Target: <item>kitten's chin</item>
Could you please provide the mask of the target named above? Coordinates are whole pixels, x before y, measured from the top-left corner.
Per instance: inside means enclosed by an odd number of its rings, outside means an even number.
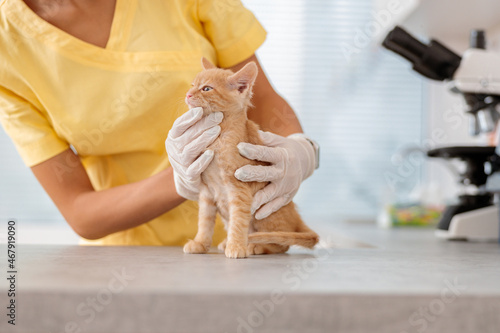
[[[196,103],[195,104],[189,103],[187,103],[189,109],[198,108],[196,107],[201,107],[203,110],[204,115],[207,115],[211,113],[211,111],[210,107],[203,107],[203,106]]]

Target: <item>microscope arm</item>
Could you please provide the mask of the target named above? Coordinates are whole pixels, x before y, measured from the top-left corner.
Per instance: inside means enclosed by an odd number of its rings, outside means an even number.
[[[456,88],[462,93],[481,94],[492,96],[500,96],[500,55],[496,53],[491,52],[481,49],[469,49],[464,52],[460,65],[454,73],[452,84]]]

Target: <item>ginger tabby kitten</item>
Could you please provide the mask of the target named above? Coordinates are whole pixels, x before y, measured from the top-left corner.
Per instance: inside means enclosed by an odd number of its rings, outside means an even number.
[[[186,96],[186,102],[190,108],[202,107],[205,115],[220,111],[225,115],[221,124],[221,134],[208,148],[214,151],[214,159],[201,176],[202,182],[199,198],[199,212],[198,231],[194,240],[190,240],[184,247],[184,253],[207,253],[211,244],[217,211],[225,224],[229,236],[218,246],[228,258],[244,258],[251,254],[285,253],[291,245],[298,245],[312,249],[318,241],[318,235],[305,225],[292,202],[262,220],[255,220],[251,213],[251,204],[255,193],[268,184],[260,182],[242,182],[236,179],[234,174],[237,169],[247,164],[258,165],[266,165],[266,163],[250,160],[240,155],[237,146],[241,141],[258,145],[262,144],[258,131],[258,125],[247,119],[247,110],[251,106],[252,88],[258,73],[258,68],[254,62],[249,63],[235,74],[230,70],[218,69],[203,57],[202,62],[204,70],[198,74]]]

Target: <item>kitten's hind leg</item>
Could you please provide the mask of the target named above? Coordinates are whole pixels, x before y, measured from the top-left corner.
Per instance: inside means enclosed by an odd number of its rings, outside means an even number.
[[[190,241],[184,245],[184,253],[207,253],[210,247],[214,230],[216,214],[216,206],[207,188],[203,188],[200,190],[199,201],[199,210],[198,231],[194,240],[188,240]]]
[[[253,255],[270,254],[274,254],[285,253],[289,248],[289,246],[280,245],[276,244],[259,244],[251,243],[249,244],[248,245],[248,250],[249,254]]]
[[[225,239],[220,243],[218,244],[218,248],[219,250],[224,252],[226,247],[227,242],[227,238]]]

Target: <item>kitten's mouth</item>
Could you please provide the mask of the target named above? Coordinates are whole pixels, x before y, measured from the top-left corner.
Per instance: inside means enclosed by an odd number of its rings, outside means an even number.
[[[199,106],[199,105],[191,100],[190,101],[187,97],[185,100],[185,102],[188,106],[191,109]]]

